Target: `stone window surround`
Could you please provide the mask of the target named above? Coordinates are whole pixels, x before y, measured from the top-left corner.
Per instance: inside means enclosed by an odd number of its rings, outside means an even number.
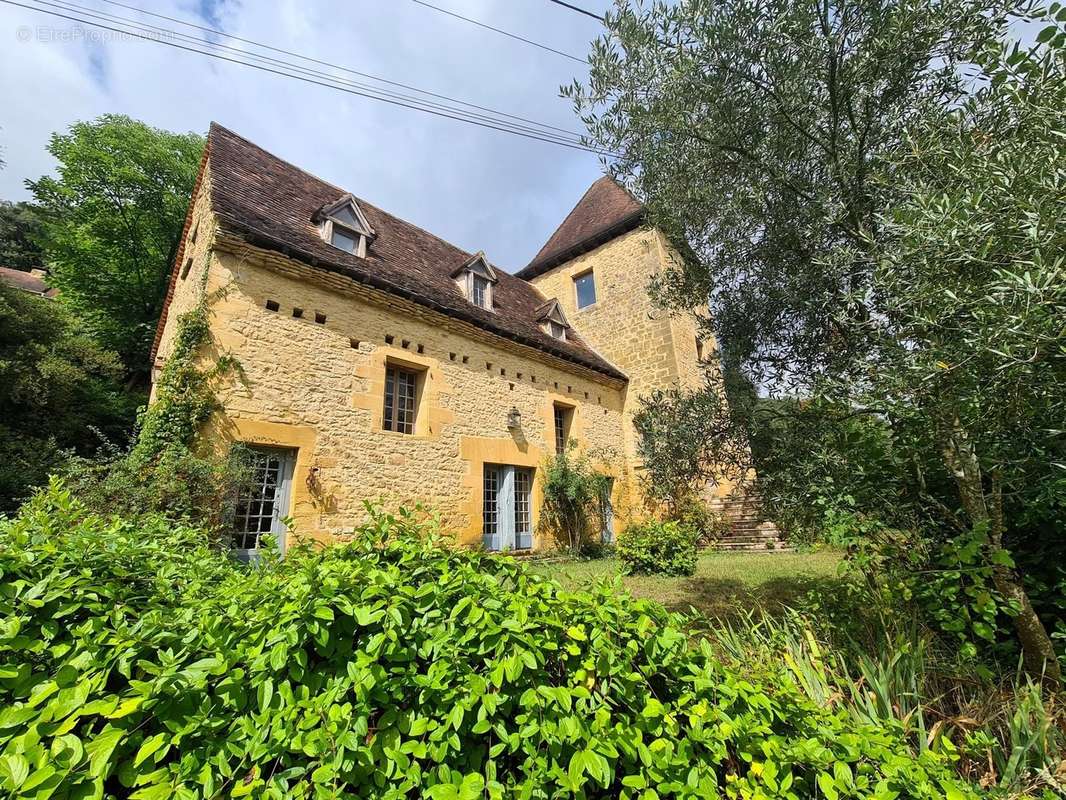
[[[453,420],[453,413],[441,405],[440,396],[451,392],[444,382],[442,368],[436,359],[417,355],[407,350],[385,346],[377,346],[369,353],[349,350],[354,357],[367,359],[356,366],[355,377],[363,382],[363,388],[352,393],[352,407],[370,412],[370,430],[377,435],[415,439],[438,439],[445,425]],[[385,430],[384,425],[384,395],[386,383],[386,371],[388,367],[397,367],[414,372],[417,376],[414,430],[411,434]]]
[[[574,295],[574,306],[575,310],[580,311],[596,307],[599,302],[599,293],[596,284],[594,268],[590,268],[577,272],[571,275],[571,279]],[[578,282],[582,279],[587,277],[592,278],[592,282],[594,299],[589,303],[581,306],[578,288]]]

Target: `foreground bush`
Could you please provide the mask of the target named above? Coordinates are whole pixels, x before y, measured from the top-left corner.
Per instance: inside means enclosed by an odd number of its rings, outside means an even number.
[[[662,522],[653,520],[628,527],[618,538],[617,552],[627,574],[640,575],[692,576],[695,572],[697,560],[697,534],[692,528],[674,521]]]
[[[662,606],[615,593],[611,586],[574,594],[506,559],[440,547],[432,527],[409,516],[375,516],[350,542],[317,552],[296,547],[285,561],[244,569],[211,549],[207,536],[149,518],[137,524],[88,516],[57,484],[0,527],[0,781],[6,794],[21,797],[352,797],[367,798],[586,797],[975,798],[978,792],[952,778],[950,744],[912,756],[898,723],[864,724],[812,701],[799,685],[776,670],[773,684],[721,664],[706,641],[696,648]]]

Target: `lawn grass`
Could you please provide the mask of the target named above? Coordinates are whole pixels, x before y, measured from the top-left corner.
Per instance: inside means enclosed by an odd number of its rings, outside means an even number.
[[[696,573],[689,577],[624,576],[623,583],[634,595],[656,600],[672,610],[688,612],[693,608],[707,617],[725,619],[758,607],[774,614],[809,592],[839,581],[837,570],[841,555],[833,550],[810,553],[777,554],[704,552],[699,556]],[[567,587],[577,588],[590,581],[618,576],[621,562],[614,557],[587,561],[568,559],[533,564],[533,568],[558,580]]]

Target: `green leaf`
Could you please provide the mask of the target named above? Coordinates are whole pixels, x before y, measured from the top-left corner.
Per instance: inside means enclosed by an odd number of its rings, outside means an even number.
[[[30,767],[29,763],[25,757],[20,754],[11,754],[3,756],[3,763],[13,789],[18,789],[24,782],[29,775]]]
[[[126,734],[124,730],[108,726],[95,738],[86,745],[85,750],[90,755],[89,770],[89,775],[94,778],[100,778],[105,777],[108,771],[109,761],[113,752],[118,744]]]
[[[837,790],[835,786],[833,776],[825,772],[819,772],[817,779],[818,785],[823,795],[829,800],[837,800],[838,796]]]
[[[158,733],[146,739],[138,750],[134,759],[134,766],[136,767],[160,749],[169,737],[164,733]]]

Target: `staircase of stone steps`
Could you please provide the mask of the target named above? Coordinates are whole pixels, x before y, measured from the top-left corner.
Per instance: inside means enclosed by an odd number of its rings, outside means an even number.
[[[758,493],[749,489],[741,494],[727,499],[722,503],[721,512],[730,523],[729,531],[715,543],[714,548],[721,551],[763,553],[775,553],[792,552],[793,549],[777,527],[772,521],[765,519],[762,509],[761,497]]]

